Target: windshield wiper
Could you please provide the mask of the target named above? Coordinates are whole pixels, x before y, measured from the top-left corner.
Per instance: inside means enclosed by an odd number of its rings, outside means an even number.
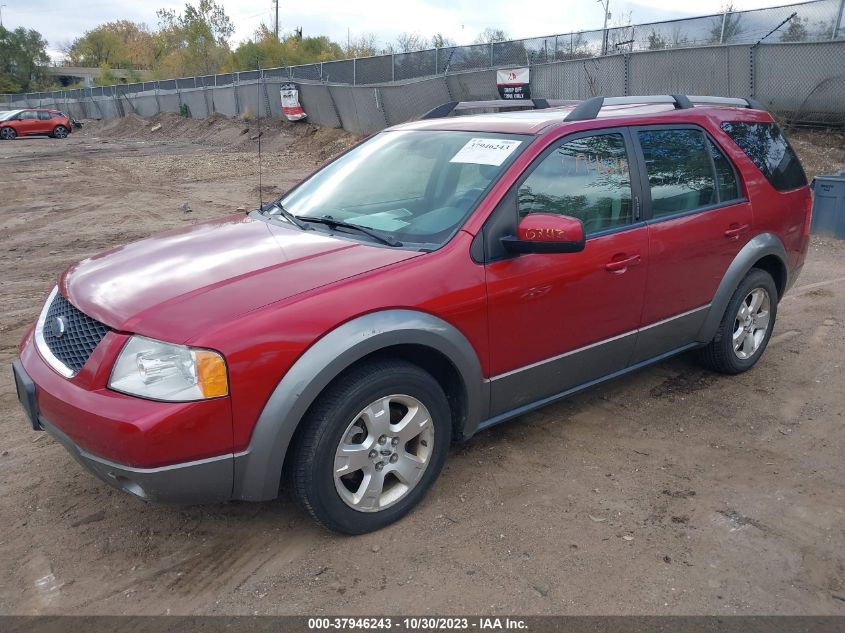
[[[366,227],[336,219],[331,216],[314,217],[304,216],[296,216],[298,220],[317,223],[324,224],[332,228],[340,227],[354,230],[367,235],[386,245],[393,247],[403,247],[403,243],[390,236]]]
[[[299,218],[285,209],[281,203],[277,201],[274,201],[269,204],[269,208],[278,210],[279,214],[290,223],[302,230],[311,230],[311,227],[302,222]],[[261,211],[268,210],[265,209]]]

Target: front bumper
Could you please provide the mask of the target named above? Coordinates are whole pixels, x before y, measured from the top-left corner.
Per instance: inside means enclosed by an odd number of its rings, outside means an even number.
[[[106,483],[146,500],[190,504],[220,502],[231,499],[234,479],[235,455],[231,453],[208,458],[151,468],[132,467],[112,461],[87,451],[79,445],[53,422],[45,418],[39,409],[39,388],[29,375],[20,360],[14,360],[13,371],[18,397],[30,423],[37,430],[45,430],[58,440],[79,463]]]

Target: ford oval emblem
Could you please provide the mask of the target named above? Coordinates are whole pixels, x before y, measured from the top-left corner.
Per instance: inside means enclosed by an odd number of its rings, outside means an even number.
[[[61,338],[65,334],[66,330],[66,322],[64,317],[60,316],[55,317],[51,324],[51,329],[52,333],[55,338]]]

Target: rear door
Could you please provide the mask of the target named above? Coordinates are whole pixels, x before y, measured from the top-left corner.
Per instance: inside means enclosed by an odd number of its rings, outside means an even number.
[[[594,131],[566,137],[540,155],[515,185],[485,225],[483,236],[487,257],[486,265],[492,378],[491,385],[491,417],[528,406],[626,367],[634,348],[645,288],[648,250],[646,225],[638,218],[639,192],[628,132],[624,129]],[[502,236],[515,234],[518,218],[534,212],[557,213],[582,219],[587,237],[585,250],[580,253],[507,255],[499,241]]]
[[[38,133],[45,134],[51,133],[53,128],[52,114],[47,111],[38,111],[38,128],[37,126]]]
[[[735,168],[725,154],[702,128],[691,126],[653,126],[636,128],[632,131],[642,174],[649,243],[649,269],[640,335],[632,362],[636,363],[679,348],[693,341],[705,317],[716,290],[733,259],[751,237],[752,212],[750,203],[744,194]]]

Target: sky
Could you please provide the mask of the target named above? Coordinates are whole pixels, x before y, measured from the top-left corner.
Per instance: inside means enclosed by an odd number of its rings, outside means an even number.
[[[326,35],[344,45],[349,32],[353,38],[363,33],[374,33],[380,45],[390,42],[401,32],[418,32],[427,37],[439,32],[461,44],[468,44],[487,27],[503,30],[515,39],[602,28],[602,8],[597,0],[571,0],[563,2],[496,0],[342,0],[280,0],[280,30],[284,32],[302,26],[303,35]],[[38,30],[48,41],[50,55],[57,57],[62,44],[73,40],[100,23],[120,19],[128,19],[156,27],[156,10],[165,7],[180,10],[185,4],[164,0],[134,0],[130,2],[111,0],[78,0],[70,4],[66,0],[1,0],[3,25],[7,28],[22,26]],[[684,3],[677,0],[610,0],[611,22],[630,13],[633,24],[719,12],[726,0],[700,0]],[[274,11],[271,0],[218,0],[237,27],[231,44],[250,39],[262,21],[272,27]],[[775,0],[733,0],[736,9],[752,9],[789,3]]]

